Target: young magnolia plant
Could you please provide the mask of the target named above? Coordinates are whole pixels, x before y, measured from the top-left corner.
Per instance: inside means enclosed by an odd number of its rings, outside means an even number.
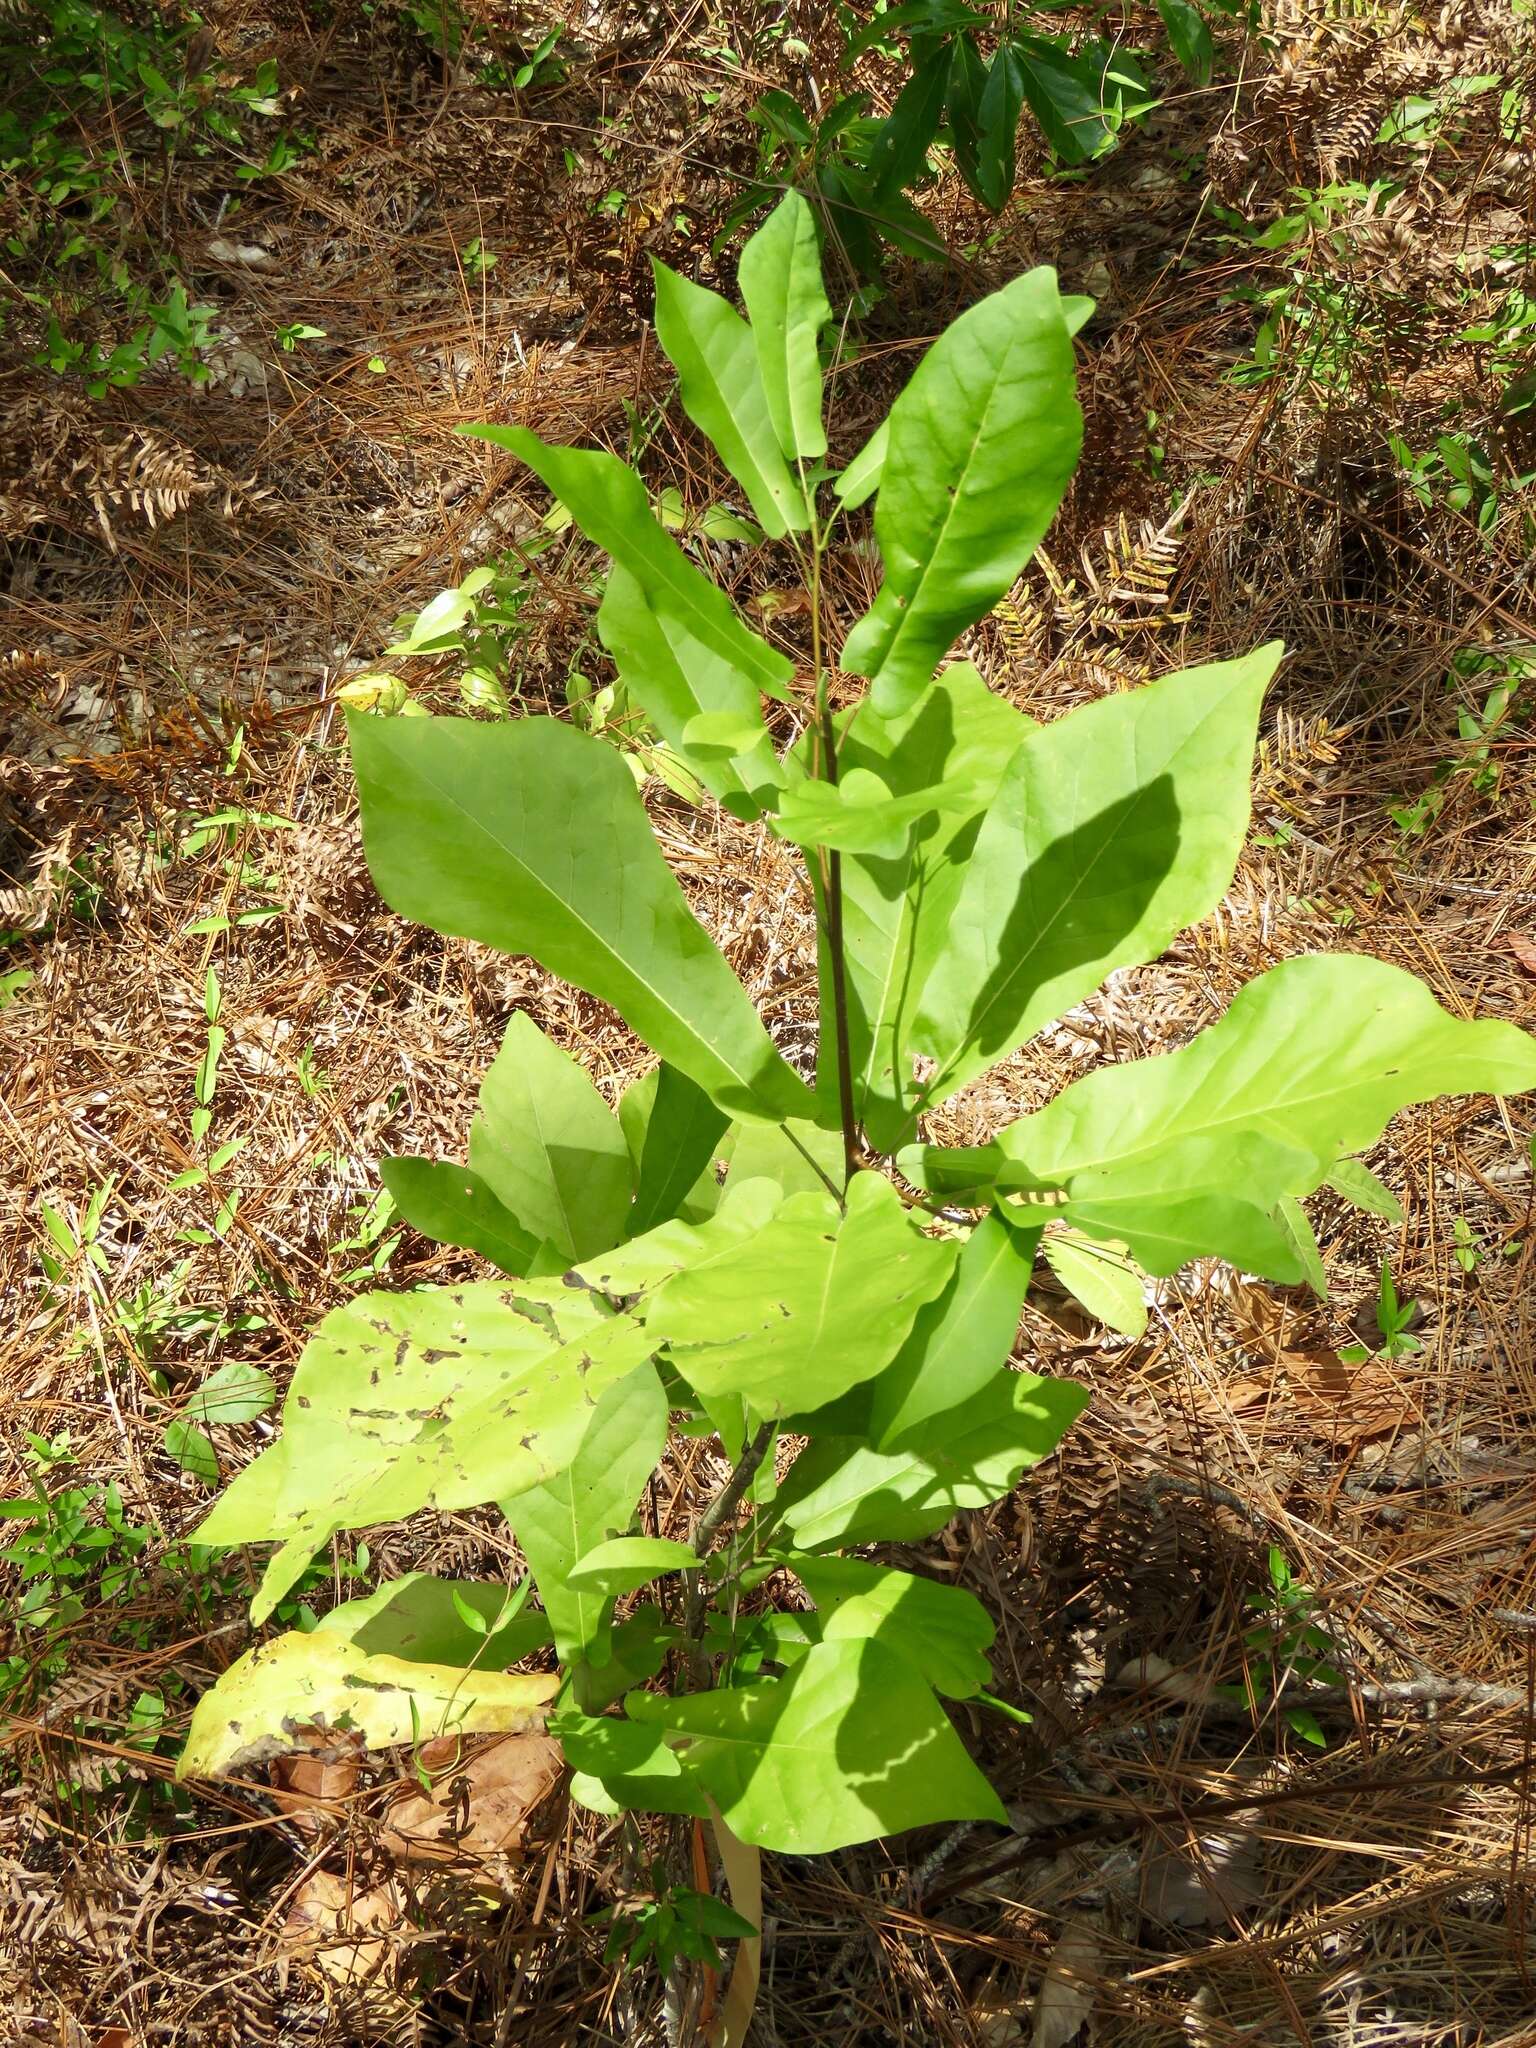
[[[1148,961],[1221,900],[1244,842],[1256,721],[1278,648],[1191,669],[1035,725],[947,653],[1011,586],[1061,502],[1080,450],[1071,337],[1085,310],[1039,268],[964,313],[928,352],[880,429],[840,475],[826,468],[820,348],[828,318],[810,209],[790,194],[744,250],[739,278],[747,312],[658,265],[656,324],[690,418],[711,440],[768,535],[794,548],[811,601],[811,676],[752,630],[652,514],[642,480],[611,454],[547,445],[523,427],[470,428],[528,464],[612,563],[597,625],[626,691],[725,808],[803,850],[817,909],[823,1030],[814,1080],[787,1064],[665,865],[628,766],[606,743],[552,717],[350,719],[370,869],[398,913],[539,962],[618,1011],[659,1060],[611,1114],[579,1067],[519,1015],[485,1079],[464,1165],[395,1158],[384,1176],[403,1214],[434,1239],[475,1249],[505,1277],[434,1290],[370,1293],[325,1317],[295,1371],[281,1438],[233,1483],[198,1533],[207,1544],[277,1542],[252,1610],[263,1622],[333,1532],[496,1503],[538,1592],[410,1576],[245,1654],[197,1706],[182,1770],[210,1774],[260,1759],[305,1724],[357,1731],[370,1746],[551,1721],[584,1805],[720,1818],[723,1840],[801,1854],[1002,1810],[941,1702],[984,1697],[993,1624],[971,1593],[861,1556],[998,1499],[1055,1446],[1087,1400],[1084,1388],[1010,1367],[1022,1301],[1042,1241],[1091,1302],[1132,1262],[1156,1276],[1208,1255],[1286,1283],[1321,1271],[1300,1200],[1326,1182],[1369,1206],[1388,1197],[1355,1160],[1401,1106],[1447,1092],[1536,1086],[1536,1044],[1507,1024],[1453,1018],[1409,975],[1367,957],[1298,957],[1274,967],[1183,1049],[1098,1070],[972,1149],[928,1143],[924,1117],[1130,963]],[[636,1533],[636,1511],[673,1423],[721,1445],[730,1475],[685,1542]],[[835,521],[874,495],[884,583],[839,650],[829,645],[820,574]],[[799,737],[781,754],[763,718],[764,697],[786,702]],[[833,671],[869,682],[851,709],[832,709]],[[507,1668],[552,1644],[559,1669],[529,1676]]]

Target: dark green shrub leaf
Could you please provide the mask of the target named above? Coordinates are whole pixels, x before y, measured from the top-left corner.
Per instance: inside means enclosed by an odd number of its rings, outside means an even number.
[[[640,1151],[635,1198],[629,1214],[626,1235],[638,1237],[669,1218],[681,1215],[692,1191],[702,1177],[708,1177],[729,1120],[685,1074],[664,1063],[658,1069],[653,1102],[648,1115]]]

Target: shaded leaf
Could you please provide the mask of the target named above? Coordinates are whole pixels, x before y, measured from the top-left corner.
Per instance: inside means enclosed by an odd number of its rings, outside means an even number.
[[[247,1362],[233,1361],[215,1370],[190,1397],[183,1412],[185,1420],[207,1427],[247,1422],[263,1415],[275,1404],[276,1388],[272,1376],[263,1369]]]
[[[1069,1293],[1097,1320],[1118,1333],[1134,1339],[1144,1335],[1148,1321],[1144,1277],[1122,1247],[1093,1241],[1077,1231],[1048,1232],[1043,1242],[1046,1260]]]
[[[527,1272],[539,1248],[539,1240],[506,1209],[480,1174],[456,1163],[401,1156],[380,1161],[381,1178],[402,1218],[430,1240],[475,1251],[511,1276]]]
[[[910,1664],[933,1689],[952,1698],[968,1698],[992,1683],[992,1672],[986,1653],[996,1634],[995,1624],[977,1598],[962,1588],[854,1558],[789,1556],[783,1560],[801,1581],[815,1603],[816,1640],[870,1639]]]
[[[635,1199],[629,1215],[627,1235],[638,1236],[664,1221],[681,1214],[694,1188],[709,1172],[729,1120],[687,1076],[664,1063],[659,1068],[654,1099],[647,1121],[639,1158]]]
[[[187,1420],[177,1418],[166,1427],[163,1440],[164,1452],[185,1471],[208,1484],[216,1484],[220,1475],[218,1459],[212,1442],[203,1430]]]
[[[479,1581],[454,1581],[414,1572],[387,1583],[365,1598],[344,1602],[321,1617],[314,1632],[339,1635],[360,1652],[389,1656],[406,1662],[464,1666],[473,1663],[489,1672],[503,1669],[548,1644],[552,1637],[545,1616],[528,1608],[503,1621],[511,1597],[504,1585]],[[484,1625],[476,1630],[465,1623],[461,1609],[472,1610]]]

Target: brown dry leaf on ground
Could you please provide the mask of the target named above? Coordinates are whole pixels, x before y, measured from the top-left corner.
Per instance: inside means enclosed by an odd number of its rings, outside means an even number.
[[[1093,2009],[1104,1961],[1100,1928],[1086,1920],[1075,1920],[1067,1924],[1052,1952],[1034,2007],[1030,2048],[1065,2048],[1078,2037]]]
[[[492,1874],[522,1855],[529,1820],[557,1785],[564,1766],[559,1744],[544,1735],[524,1735],[496,1741],[435,1775],[431,1790],[409,1789],[385,1807],[379,1841],[384,1850],[407,1862],[450,1862]]]
[[[392,1882],[358,1890],[346,1877],[320,1869],[309,1876],[294,1897],[282,1929],[282,1950],[287,1956],[313,1965],[340,1985],[351,1986],[365,1983],[385,1971],[396,1953],[390,1937],[403,1918],[401,1893]]]

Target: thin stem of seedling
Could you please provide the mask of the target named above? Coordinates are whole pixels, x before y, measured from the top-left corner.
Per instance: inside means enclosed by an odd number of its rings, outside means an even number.
[[[695,1554],[702,1559],[708,1556],[717,1532],[739,1506],[774,1441],[777,1423],[770,1421],[762,1423],[740,1455],[727,1481],[702,1515],[690,1539]],[[699,1648],[704,1612],[712,1591],[703,1572],[690,1575],[684,1610],[684,1627],[691,1670],[695,1683],[701,1686],[706,1682],[706,1666]]]

